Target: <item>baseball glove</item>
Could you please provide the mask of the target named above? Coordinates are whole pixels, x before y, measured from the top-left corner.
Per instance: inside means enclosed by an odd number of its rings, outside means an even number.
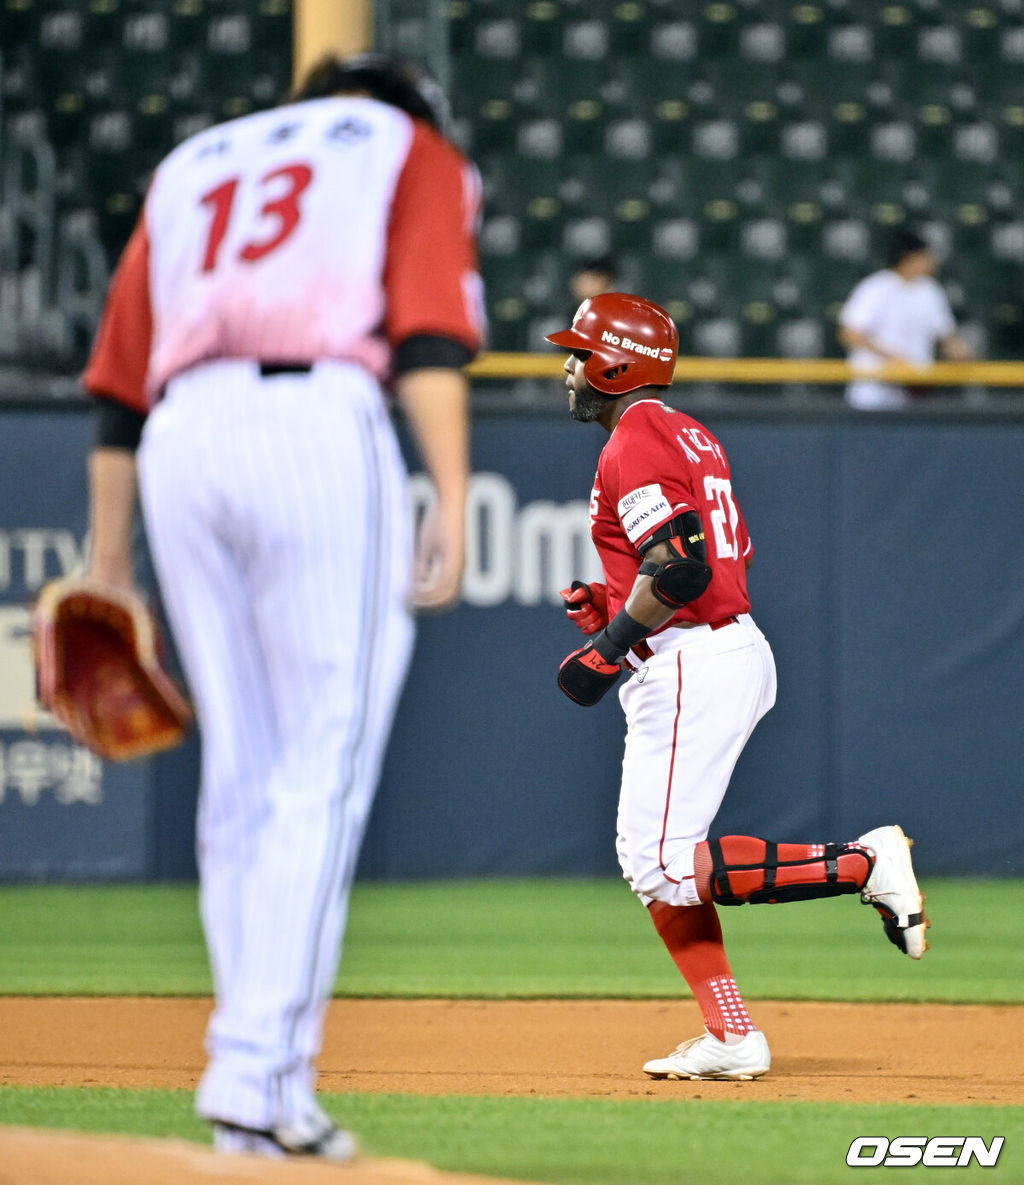
[[[78,741],[109,761],[125,761],[179,744],[192,718],[191,706],[158,663],[156,626],[151,613],[137,594],[117,590],[75,575],[46,584],[33,611],[32,628],[39,700]]]

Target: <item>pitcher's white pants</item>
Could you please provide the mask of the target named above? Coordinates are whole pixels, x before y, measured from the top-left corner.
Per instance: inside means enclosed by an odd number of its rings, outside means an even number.
[[[708,625],[669,629],[647,640],[654,653],[618,692],[628,724],[617,822],[619,863],[630,886],[646,905],[653,899],[681,907],[700,904],[694,886],[694,849],[705,838],[721,804],[738,758],[758,721],[776,702],[776,670],[770,646],[749,615],[741,615],[736,623],[712,631]]]
[[[175,379],[147,422],[139,455],[140,486],[147,531],[168,614],[197,709],[202,741],[202,779],[197,832],[202,917],[215,981],[216,1007],[207,1032],[208,1062],[196,1106],[203,1116],[261,1129],[296,1119],[313,1106],[314,1059],[320,1049],[324,1009],[336,972],[357,856],[414,635],[407,602],[411,545],[405,470],[378,386],[363,370],[345,363],[319,363],[311,373],[261,377],[255,363],[234,359],[202,365]]]

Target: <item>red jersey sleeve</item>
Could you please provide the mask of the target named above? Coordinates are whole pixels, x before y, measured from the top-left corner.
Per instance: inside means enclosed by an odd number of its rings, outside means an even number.
[[[474,168],[445,140],[426,125],[416,121],[412,142],[396,187],[387,234],[387,251],[384,278],[387,308],[385,326],[387,338],[392,347],[417,334],[452,338],[476,353],[480,348],[482,332],[482,298],[477,266],[475,232],[479,211],[479,180]]]
[[[149,246],[144,217],[140,216],[114,273],[92,352],[82,379],[83,385],[90,394],[112,398],[137,411],[145,413],[150,405],[145,391],[152,336],[152,317],[149,288]]]

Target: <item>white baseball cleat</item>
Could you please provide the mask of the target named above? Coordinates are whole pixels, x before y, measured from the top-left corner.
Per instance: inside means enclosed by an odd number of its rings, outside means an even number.
[[[355,1139],[351,1133],[337,1126],[322,1111],[318,1110],[291,1124],[276,1126],[272,1129],[273,1140],[290,1155],[315,1157],[337,1163],[346,1163],[355,1159],[358,1151]]]
[[[260,1131],[217,1122],[213,1126],[213,1144],[216,1152],[238,1155],[258,1156],[271,1159],[284,1159],[287,1154],[273,1139],[268,1132]]]
[[[347,1163],[356,1159],[358,1152],[357,1144],[352,1134],[336,1125],[319,1110],[293,1123],[280,1125],[265,1130],[254,1129],[219,1121],[214,1122],[214,1148],[220,1152],[253,1155],[275,1159],[290,1157],[309,1157],[336,1163]]]
[[[752,1080],[769,1071],[771,1059],[767,1041],[761,1030],[753,1030],[745,1035],[741,1041],[731,1044],[720,1041],[708,1032],[702,1036],[686,1041],[667,1057],[650,1061],[643,1066],[644,1072],[656,1079],[675,1079]]]
[[[897,947],[911,958],[919,959],[928,947],[924,932],[931,925],[923,908],[924,899],[914,875],[910,853],[912,842],[897,824],[877,828],[858,838],[857,842],[872,852],[874,865],[861,893],[861,901],[873,906],[881,916],[886,935]]]

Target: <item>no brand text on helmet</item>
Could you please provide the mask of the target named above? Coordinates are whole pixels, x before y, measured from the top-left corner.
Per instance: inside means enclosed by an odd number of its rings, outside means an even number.
[[[603,330],[601,336],[602,342],[623,348],[630,351],[666,362],[672,360],[673,352],[669,347],[660,348],[655,346],[649,346],[626,337],[622,337],[607,330]]]

